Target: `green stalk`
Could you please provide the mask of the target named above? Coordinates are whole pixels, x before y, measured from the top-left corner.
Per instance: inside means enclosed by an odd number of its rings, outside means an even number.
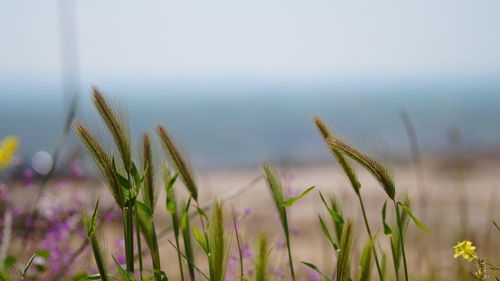
[[[124,215],[123,219],[124,223],[124,232],[125,246],[126,262],[127,272],[133,275],[134,271],[134,253],[133,230],[133,213],[131,208],[127,206],[124,209]]]
[[[179,268],[181,275],[181,280],[184,281],[184,270],[182,264],[182,259],[180,250],[179,250],[177,252],[177,258],[179,261]],[[178,250],[179,248],[179,230],[177,225],[177,230],[174,234],[175,238],[175,246],[176,246]],[[176,220],[175,224],[179,224],[176,217],[175,221]],[[174,215],[172,215],[172,220],[174,219]]]
[[[400,281],[400,279],[399,268],[397,258],[395,254],[397,252],[395,251],[393,243],[391,238],[391,243],[390,243],[392,255],[394,268],[396,279],[396,281]],[[398,246],[397,244],[396,246]]]
[[[177,256],[180,270],[181,280],[184,281],[184,272],[181,254],[180,248],[179,237],[179,232],[180,228],[178,211],[179,211],[174,188],[174,184],[177,178],[177,174],[171,177],[169,171],[167,167],[164,167],[163,174],[165,184],[166,198],[165,206],[167,211],[171,214],[172,226],[174,234],[175,240],[175,245],[177,249]]]
[[[107,275],[107,269],[104,260],[102,249],[96,236],[93,236],[89,238],[91,246],[99,273],[100,273],[100,277],[102,281],[106,281],[108,280]]]
[[[142,251],[140,235],[139,223],[137,215],[137,209],[136,212],[136,237],[138,253],[139,269],[140,279],[143,280],[143,270],[142,255]]]
[[[186,258],[188,261],[188,268],[190,277],[190,281],[195,281],[195,270],[194,261],[195,257],[193,253],[191,234],[190,230],[190,228],[191,230],[189,213],[190,199],[189,199],[185,206],[183,210],[183,214],[182,214],[184,222],[185,225],[182,227],[183,222],[181,220],[181,227],[184,244]]]
[[[367,230],[368,235],[371,241],[374,241],[370,226],[369,225],[365,209],[364,203],[360,194],[357,194],[361,208],[364,222]],[[376,265],[378,273],[380,280],[381,281],[383,280],[382,272],[381,270],[379,261],[378,256],[376,252],[375,245],[372,248]]]
[[[236,238],[238,249],[239,257],[240,275],[240,280],[243,281],[245,280],[244,275],[243,255],[242,252],[238,230],[236,223],[236,219],[237,218],[233,217],[233,224]]]
[[[176,212],[172,214],[172,219],[174,227],[174,234],[176,246],[177,250],[178,249],[180,249],[179,244],[179,224]],[[184,281],[184,273],[181,254],[180,251],[181,250],[178,250],[177,253],[179,265],[181,280]]]
[[[327,145],[330,149],[332,153],[337,160],[347,176],[359,200],[361,207],[364,221],[370,240],[373,241],[373,237],[368,221],[362,197],[360,193],[361,185],[356,175],[355,171],[346,158],[342,154],[340,149],[336,146],[331,144],[334,140],[334,138],[327,126],[320,118],[315,118],[314,121],[319,131]],[[376,265],[380,281],[384,280],[383,278],[378,258],[376,251],[376,247],[372,247]]]
[[[284,214],[284,221],[286,226],[285,237],[286,241],[288,258],[289,262],[290,269],[292,277],[292,280],[295,281],[296,279],[293,265],[292,258],[290,241],[290,237],[288,229],[287,215],[285,211]]]
[[[154,277],[155,275],[155,280],[157,281],[161,280],[161,276],[159,271],[161,271],[161,267],[160,260],[159,250],[157,238],[155,225],[153,220],[151,219],[152,236],[151,240],[152,240],[151,251],[151,255],[153,267],[154,271],[155,269]],[[139,253],[143,253],[140,250]]]
[[[82,213],[81,219],[86,229],[86,233],[92,249],[101,280],[106,281],[108,280],[107,275],[107,264],[105,260],[105,255],[96,234],[96,225],[98,214],[99,199],[95,206],[93,214],[91,218],[85,213]],[[35,255],[33,255],[23,273],[22,279],[24,280],[24,277],[29,266],[32,262]],[[0,280],[4,280],[1,277],[0,275]]]
[[[293,281],[297,280],[296,279],[292,261],[292,256],[290,246],[290,242],[289,227],[288,223],[286,207],[285,203],[286,201],[283,194],[283,190],[281,182],[274,167],[266,162],[262,167],[267,181],[270,192],[275,204],[277,210],[280,217],[280,220],[285,237],[287,248],[288,257],[291,275]],[[300,195],[300,196],[293,199],[295,200],[304,195]]]
[[[403,261],[405,277],[405,281],[407,281],[409,280],[408,275],[407,263],[406,259],[403,234],[403,230],[401,222],[401,217],[399,209],[399,207],[396,202],[397,201],[393,200],[394,206],[396,213],[396,217],[400,239],[400,243],[402,252]]]
[[[140,208],[136,207],[136,217],[137,219],[136,223],[139,224],[139,231],[140,229],[150,252],[151,259],[154,273],[154,277],[156,281],[160,281],[162,277],[162,274],[159,251],[155,229],[154,221],[151,215],[146,213]],[[136,255],[138,259],[145,253],[138,241],[138,252]]]

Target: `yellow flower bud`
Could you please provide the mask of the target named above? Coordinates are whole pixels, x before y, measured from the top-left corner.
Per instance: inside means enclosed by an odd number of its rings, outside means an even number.
[[[4,170],[10,163],[12,159],[16,152],[19,145],[19,141],[17,137],[11,136],[6,136],[0,143],[0,171]]]

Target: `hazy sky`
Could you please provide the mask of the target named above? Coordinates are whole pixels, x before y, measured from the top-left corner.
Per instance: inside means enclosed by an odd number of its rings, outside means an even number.
[[[136,1],[86,0],[77,2],[78,41],[82,75],[89,79],[96,77],[131,77],[135,79],[165,79],[169,77],[257,77],[275,79],[304,79],[337,76],[355,77],[359,76],[396,77],[468,75],[480,76],[500,74],[500,1],[422,0],[415,1],[387,0],[370,1],[302,0],[270,0]],[[60,76],[60,58],[58,0],[0,0],[0,75],[4,77],[45,77]]]

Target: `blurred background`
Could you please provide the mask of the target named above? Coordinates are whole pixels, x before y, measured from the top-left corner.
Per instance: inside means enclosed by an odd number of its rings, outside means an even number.
[[[94,129],[104,126],[91,104],[89,93],[93,85],[128,110],[130,126],[137,146],[140,135],[163,123],[193,166],[203,205],[218,196],[239,195],[227,201],[233,215],[246,217],[246,242],[252,243],[260,230],[276,230],[277,220],[260,168],[262,161],[270,160],[278,165],[289,198],[314,185],[318,188],[290,210],[296,256],[330,269],[332,255],[315,218],[323,212],[316,190],[335,195],[344,204],[346,217],[354,218],[360,235],[358,248],[365,239],[356,196],[314,127],[312,118],[318,114],[345,140],[381,161],[395,177],[398,201],[409,195],[414,212],[432,231],[427,236],[413,228],[408,233],[408,253],[413,280],[467,280],[466,267],[453,258],[453,245],[462,240],[473,240],[480,254],[499,264],[500,243],[493,243],[497,233],[491,220],[500,221],[498,209],[500,173],[500,0],[343,1],[333,0],[259,0],[245,1],[224,0],[194,1],[0,0],[0,139],[13,134],[22,142],[16,157],[0,179],[0,214],[11,206],[14,219],[11,252],[27,261],[34,249],[48,249],[51,253],[44,281],[65,278],[62,269],[69,266],[68,256],[81,253],[73,241],[88,240],[80,233],[79,212],[92,209],[99,195],[111,253],[122,253],[120,214],[96,169],[70,129],[67,141],[61,141],[72,98],[78,96],[76,115]],[[387,197],[372,176],[356,165],[366,201],[369,219],[382,237],[380,211]],[[168,226],[170,219],[160,198],[157,213],[158,230]],[[178,254],[165,242],[161,243],[162,257],[174,258]],[[84,252],[80,268],[90,270],[90,252]],[[279,231],[272,231],[273,245],[283,245]],[[157,146],[155,159],[166,159],[162,150]],[[1,215],[0,226],[9,225],[8,215]],[[277,269],[285,259],[276,259]],[[188,198],[182,188],[180,198]],[[303,276],[308,271],[298,267]]]
[[[139,3],[132,1],[53,1],[0,1],[0,136],[17,135],[22,141],[21,154],[29,158],[39,151],[51,151],[62,130],[70,98],[74,93],[80,95],[77,115],[83,120],[96,120],[88,94],[93,84],[127,105],[132,130],[136,135],[159,123],[166,125],[177,138],[193,163],[199,169],[256,166],[265,159],[294,164],[318,162],[331,159],[314,129],[310,118],[318,114],[324,117],[336,131],[352,142],[375,154],[396,159],[410,158],[410,149],[400,113],[404,110],[412,121],[423,154],[449,153],[449,130],[460,132],[464,153],[493,153],[500,143],[500,38],[498,34],[500,1],[424,1],[406,2],[385,0],[366,3],[339,1],[151,1]],[[66,149],[80,147],[73,138]]]

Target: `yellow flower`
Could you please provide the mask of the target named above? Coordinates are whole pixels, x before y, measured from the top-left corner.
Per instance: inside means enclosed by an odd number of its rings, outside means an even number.
[[[458,244],[454,246],[455,252],[454,258],[461,256],[466,260],[470,262],[477,258],[476,252],[475,251],[476,247],[472,246],[472,242],[470,241],[463,241],[458,243]]]
[[[13,157],[14,156],[19,144],[19,141],[17,137],[11,136],[6,136],[0,143],[0,171],[1,171],[7,167],[10,163]]]

